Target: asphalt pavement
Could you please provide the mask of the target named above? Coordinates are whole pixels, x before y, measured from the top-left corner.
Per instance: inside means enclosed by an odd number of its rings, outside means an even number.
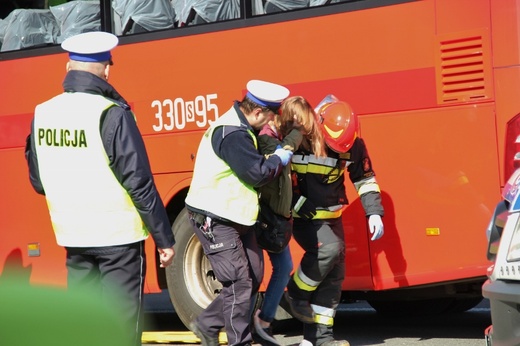
[[[387,318],[380,316],[364,301],[339,305],[335,321],[335,337],[349,340],[351,345],[390,346],[416,345],[425,346],[484,346],[484,329],[491,324],[489,301],[484,300],[481,304],[467,312],[456,314],[393,318]],[[199,340],[186,328],[177,316],[166,291],[159,294],[145,295],[145,312],[147,317],[143,339],[143,346],[162,345],[179,345],[200,344]],[[283,345],[297,346],[301,341],[302,324],[294,319],[282,321],[275,321],[273,326],[275,338]],[[226,344],[225,336],[222,332],[220,340],[221,346]]]

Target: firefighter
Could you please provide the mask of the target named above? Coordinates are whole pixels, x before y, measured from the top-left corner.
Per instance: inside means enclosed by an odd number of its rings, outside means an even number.
[[[358,121],[350,106],[329,94],[315,109],[327,147],[327,157],[319,158],[304,150],[295,152],[292,159],[293,183],[293,194],[294,238],[305,251],[299,266],[290,279],[285,296],[294,316],[304,323],[304,328],[302,346],[346,346],[350,344],[345,340],[335,340],[333,336],[333,321],[341,295],[341,288],[345,273],[345,247],[342,212],[348,203],[344,182],[345,170],[356,188],[367,216],[372,241],[380,238],[384,232],[382,217],[384,212],[381,202],[380,191],[365,143],[358,135]]]
[[[257,188],[264,185],[277,178],[290,160],[293,151],[280,148],[267,158],[258,151],[257,134],[277,113],[282,101],[289,95],[289,90],[281,85],[253,79],[247,83],[247,93],[241,102],[235,101],[234,105],[216,121],[209,128],[203,136],[198,148],[192,182],[185,202],[194,231],[198,238],[211,265],[216,278],[223,286],[221,292],[197,318],[190,324],[190,328],[201,340],[202,346],[218,346],[218,334],[221,329],[225,328],[229,345],[248,345],[253,341],[250,330],[251,302],[259,287],[263,277],[263,263],[253,227],[257,218],[259,205]]]

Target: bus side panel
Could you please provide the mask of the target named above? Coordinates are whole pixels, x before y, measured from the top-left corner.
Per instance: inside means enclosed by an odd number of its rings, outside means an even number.
[[[493,39],[493,53],[494,65],[497,67],[506,67],[520,64],[520,51],[518,48],[520,44],[520,32],[517,27],[520,27],[520,8],[517,0],[490,1],[491,5],[492,35]]]
[[[236,66],[242,66],[243,62],[234,61],[226,55],[226,46],[230,41],[228,32],[220,32],[216,34],[205,34],[194,36],[177,38],[167,42],[162,40],[140,43],[139,54],[136,54],[135,45],[123,45],[116,48],[113,54],[117,62],[111,75],[111,81],[125,97],[133,104],[140,129],[143,135],[170,134],[182,131],[202,130],[231,107],[234,100],[239,100],[245,94],[243,90],[248,79],[246,74],[232,72]],[[242,35],[243,30],[231,31],[233,36]],[[151,63],[158,68],[136,68],[140,66],[147,66]],[[125,71],[132,71],[131,82]],[[206,60],[211,56],[211,64]],[[257,78],[263,77],[258,73]]]
[[[242,89],[249,78],[264,78],[287,84],[295,94],[301,93],[315,103],[328,93],[334,93],[350,102],[362,117],[383,112],[407,111],[423,107],[432,108],[436,106],[435,73],[435,22],[434,1],[420,1],[412,4],[392,6],[342,15],[336,15],[255,27],[177,39],[165,46],[161,40],[142,44],[143,55],[132,54],[131,46],[117,47],[121,70],[134,70],[135,84],[116,83],[122,76],[114,72],[116,84],[126,88],[121,91],[134,103],[140,126],[144,134],[197,128],[196,122],[188,122],[188,103],[200,96],[209,104],[207,96],[216,94],[215,104],[221,114],[230,107],[231,101],[242,96]],[[346,240],[352,241],[347,260],[352,265],[347,270],[348,279],[345,285],[353,284],[355,289],[372,288],[368,248],[369,244],[364,217],[352,217],[352,226],[346,221],[346,233],[353,235]],[[276,51],[277,63],[270,62],[270,54],[249,57],[245,65],[240,54],[229,54],[237,42],[270,36],[270,47],[285,47]],[[399,285],[405,285],[407,274],[421,276],[423,272],[430,273],[431,262],[424,271],[418,265],[407,269],[408,264],[394,265],[398,258],[407,254],[397,249],[392,261],[392,273]],[[409,227],[408,212],[416,204],[417,196],[413,195],[413,199],[399,198],[398,203],[389,198],[387,203],[394,203],[395,215],[403,215],[396,220],[400,230]],[[457,275],[458,270],[443,267],[438,273],[437,280],[448,280]],[[471,25],[485,25],[480,17],[474,22],[466,22],[459,27],[450,29],[447,24],[443,26],[443,31],[468,29]],[[411,123],[403,127],[400,137],[409,132],[414,133],[418,120],[410,113]],[[147,64],[151,61],[161,68],[154,73],[133,67]],[[362,131],[368,138],[373,131],[389,128],[383,118],[380,125]],[[160,159],[152,158],[155,169],[166,171],[169,165]],[[372,143],[368,140],[369,148],[388,145],[391,141]],[[419,148],[423,143],[412,137],[410,148]],[[380,163],[374,158],[376,167],[393,167],[394,163]],[[429,178],[422,177],[419,187],[428,188]],[[409,244],[402,244],[403,249],[410,247],[413,254],[416,246],[412,240]],[[385,193],[392,198],[396,193],[390,191],[382,184]],[[444,153],[436,152],[436,161],[442,161]],[[349,32],[339,38],[330,32]],[[350,209],[355,209],[356,198],[354,194]],[[442,131],[436,123],[430,131]],[[309,46],[306,42],[318,42],[320,46]],[[428,206],[418,214],[432,212]],[[206,64],[207,55],[212,57],[212,64]],[[378,176],[384,175],[385,171],[377,168]],[[412,257],[409,262],[424,263]],[[473,265],[479,268],[481,262],[480,258]],[[387,187],[397,186],[403,190],[401,182]],[[148,147],[156,140],[147,139]],[[485,204],[494,199],[486,196]],[[483,275],[485,270],[479,271],[476,275]],[[358,206],[357,215],[363,215]],[[233,73],[238,68],[242,73]],[[356,230],[365,227],[362,233]],[[406,16],[401,13],[405,7]]]
[[[495,68],[495,84],[496,88],[498,145],[502,187],[509,177],[504,176],[504,161],[512,159],[504,157],[504,151],[507,144],[505,136],[507,122],[520,112],[520,101],[518,95],[520,88],[520,33],[518,29],[520,26],[520,8],[517,1],[513,0],[505,0],[499,2],[491,1],[492,28],[493,46],[493,57]]]
[[[374,290],[373,286],[369,248],[369,236],[366,218],[364,210],[353,184],[346,178],[347,195],[350,203],[348,207],[343,214],[343,223],[345,238],[346,271],[345,276],[346,278],[343,283],[343,291],[370,290]]]
[[[5,61],[0,61],[0,87],[2,102],[0,102],[0,115],[32,114],[36,105],[63,92],[62,84],[66,71],[66,64],[68,60],[67,54],[50,55],[33,58],[20,59]]]
[[[489,25],[490,17],[490,3],[494,2],[498,3],[494,0],[463,0],[451,1],[437,0],[435,4],[436,26],[437,34],[439,34],[464,31],[470,28],[485,27]]]
[[[389,213],[384,216],[385,234],[383,239],[369,244],[375,289],[384,289],[485,275],[485,270],[489,264],[486,258],[486,240],[484,231],[491,214],[490,202],[500,199],[499,176],[496,165],[497,142],[495,132],[494,103],[390,114],[361,117],[361,134],[367,142],[379,183],[383,192],[383,205]]]
[[[148,154],[154,174],[171,173],[192,172],[199,143],[203,133],[202,131],[191,132],[180,132],[173,134],[164,134],[144,137]],[[172,189],[172,186],[167,187]]]
[[[3,149],[0,158],[0,191],[2,191],[2,198],[0,204],[0,231],[2,235],[2,241],[0,241],[0,268],[3,268],[3,274],[11,273],[11,269],[16,270],[24,279],[33,283],[59,286],[63,286],[66,282],[65,252],[63,248],[57,245],[51,225],[46,203],[44,197],[37,194],[29,183],[27,164],[24,157],[24,151],[18,147],[17,149]]]
[[[433,1],[420,1],[406,5],[406,15],[401,14],[403,5],[391,6],[312,18],[178,38],[168,41],[163,40],[141,43],[137,55],[133,45],[123,45],[116,48],[113,53],[115,64],[111,72],[111,81],[126,98],[133,103],[143,135],[182,130],[194,130],[207,126],[214,115],[212,107],[205,119],[202,99],[207,107],[217,106],[219,115],[228,110],[234,101],[242,98],[248,79],[264,79],[290,86],[302,83],[322,83],[325,88],[316,88],[303,95],[316,104],[329,90],[328,81],[350,77],[379,75],[433,68],[433,54],[431,50],[434,22]],[[356,111],[361,114],[371,111],[377,104],[381,113],[387,104],[375,102],[377,84],[365,78],[365,84],[358,86],[358,93],[363,93],[364,102],[354,104]],[[261,41],[269,37],[262,54],[247,54],[243,52],[242,42]],[[408,109],[418,107],[418,100],[423,100],[424,96],[413,89],[419,97],[401,101],[400,107]],[[189,121],[189,105],[193,105],[191,113],[200,114]],[[399,86],[389,74],[387,81]],[[155,67],[140,68],[151,64]],[[299,90],[291,90],[294,95]]]
[[[123,95],[132,101],[142,134],[173,133],[182,130],[196,130],[210,121],[213,115],[208,106],[217,105],[219,116],[229,109],[233,100],[241,99],[246,81],[253,78],[272,80],[289,86],[293,95],[302,94],[315,104],[330,92],[352,103],[359,114],[416,108],[435,105],[435,90],[433,64],[431,49],[434,18],[433,3],[425,1],[407,4],[405,17],[400,13],[404,7],[392,6],[346,14],[341,14],[200,35],[172,40],[166,44],[162,41],[142,43],[140,51],[144,54],[135,54],[131,45],[118,47],[114,53],[115,66],[111,77]],[[347,246],[348,287],[352,289],[369,289],[373,288],[365,220],[361,206],[354,208],[355,198],[353,196],[349,216],[356,212],[354,217],[344,217]],[[183,167],[191,165],[181,141],[169,140],[167,145],[159,138],[146,138],[154,172],[166,172],[177,166],[172,163],[178,159]],[[240,51],[240,42],[260,41],[269,36],[269,46],[263,54],[249,54],[246,61]],[[299,264],[301,250],[292,244],[295,267]],[[132,79],[137,83],[123,83],[122,78],[129,78],[119,71],[133,71]],[[136,69],[135,66],[148,66],[152,62],[161,69]],[[412,36],[409,27],[415,28]]]
[[[490,28],[489,7],[493,8],[492,18],[498,30],[489,30],[495,39],[498,32],[507,32],[508,39],[498,40],[500,67],[518,64],[517,38],[509,42],[509,33],[517,29],[517,11],[507,11],[506,7],[517,7],[513,0],[502,0],[507,17],[502,27],[499,5],[489,0],[423,1],[313,18],[135,44],[122,44],[113,51],[115,64],[111,69],[110,81],[132,105],[145,140],[162,197],[173,196],[169,172],[189,172],[202,130],[243,95],[246,82],[254,77],[288,85],[293,94],[301,93],[314,104],[330,92],[350,103],[361,118],[361,133],[367,142],[381,188],[385,210],[385,236],[377,242],[370,242],[361,205],[352,187],[347,183],[350,204],[344,219],[347,247],[347,277],[343,289],[381,289],[485,275],[485,228],[493,205],[499,197],[498,160],[495,153],[502,151],[504,124],[518,108],[514,91],[519,89],[520,73],[516,68],[496,70],[496,101],[508,104],[496,106],[498,129],[495,123],[493,98],[486,98],[470,106],[446,104],[436,111],[435,65],[437,35]],[[31,282],[65,283],[64,251],[55,244],[44,199],[33,191],[26,176],[19,174],[28,170],[23,158],[23,138],[15,142],[16,149],[2,149],[0,167],[10,167],[1,173],[0,189],[5,197],[1,203],[0,230],[8,239],[0,243],[0,259],[32,270]],[[0,116],[14,116],[32,114],[35,105],[61,92],[67,56],[63,53],[36,58],[0,62],[0,88],[4,102],[0,102]],[[246,54],[242,45],[264,40],[261,54]],[[39,242],[42,248],[41,257],[28,257],[28,242]],[[295,268],[301,255],[292,242]],[[156,253],[152,242],[147,241],[147,251]],[[166,135],[179,135],[182,139],[168,139]]]
[[[497,128],[498,136],[497,140],[498,146],[499,167],[498,168],[501,173],[501,186],[504,186],[507,177],[504,177],[504,163],[508,160],[512,160],[512,157],[506,157],[504,152],[507,145],[514,145],[513,140],[515,139],[510,139],[510,143],[507,143],[505,135],[507,122],[520,113],[520,99],[519,95],[520,91],[520,66],[517,65],[512,67],[496,69],[495,74],[495,82],[496,88],[495,92],[497,104],[496,112],[497,122]]]

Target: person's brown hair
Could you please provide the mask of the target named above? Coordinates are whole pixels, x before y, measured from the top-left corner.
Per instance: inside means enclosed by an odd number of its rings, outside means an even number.
[[[325,144],[324,139],[318,124],[316,115],[313,108],[305,98],[300,96],[293,96],[287,98],[282,104],[279,115],[275,119],[275,125],[279,132],[284,137],[295,127],[300,129],[304,135],[304,139],[302,143],[303,148],[311,152],[316,156],[321,157],[326,156]]]

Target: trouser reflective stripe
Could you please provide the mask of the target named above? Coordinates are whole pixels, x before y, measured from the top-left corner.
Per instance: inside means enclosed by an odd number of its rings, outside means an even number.
[[[294,274],[293,278],[298,288],[302,290],[311,292],[317,290],[315,289],[319,286],[320,282],[312,280],[304,274],[300,266]]]
[[[313,304],[311,304],[311,307],[313,311],[317,314],[325,316],[334,317],[336,312],[336,306],[332,308],[322,306]]]
[[[319,315],[315,314],[314,317],[314,322],[320,324],[327,326],[333,326],[333,322],[334,320],[332,317]]]
[[[334,318],[336,311],[335,307],[333,308],[326,307],[314,304],[311,304],[311,307],[315,314],[314,315],[314,322],[317,323],[323,324],[328,326],[332,326],[333,324]]]
[[[291,297],[298,300],[307,300],[314,304],[331,307],[337,305],[341,296],[341,287],[345,273],[345,258],[342,218],[336,219],[306,221],[294,219],[294,238],[305,251],[297,271],[289,282],[287,288]]]

